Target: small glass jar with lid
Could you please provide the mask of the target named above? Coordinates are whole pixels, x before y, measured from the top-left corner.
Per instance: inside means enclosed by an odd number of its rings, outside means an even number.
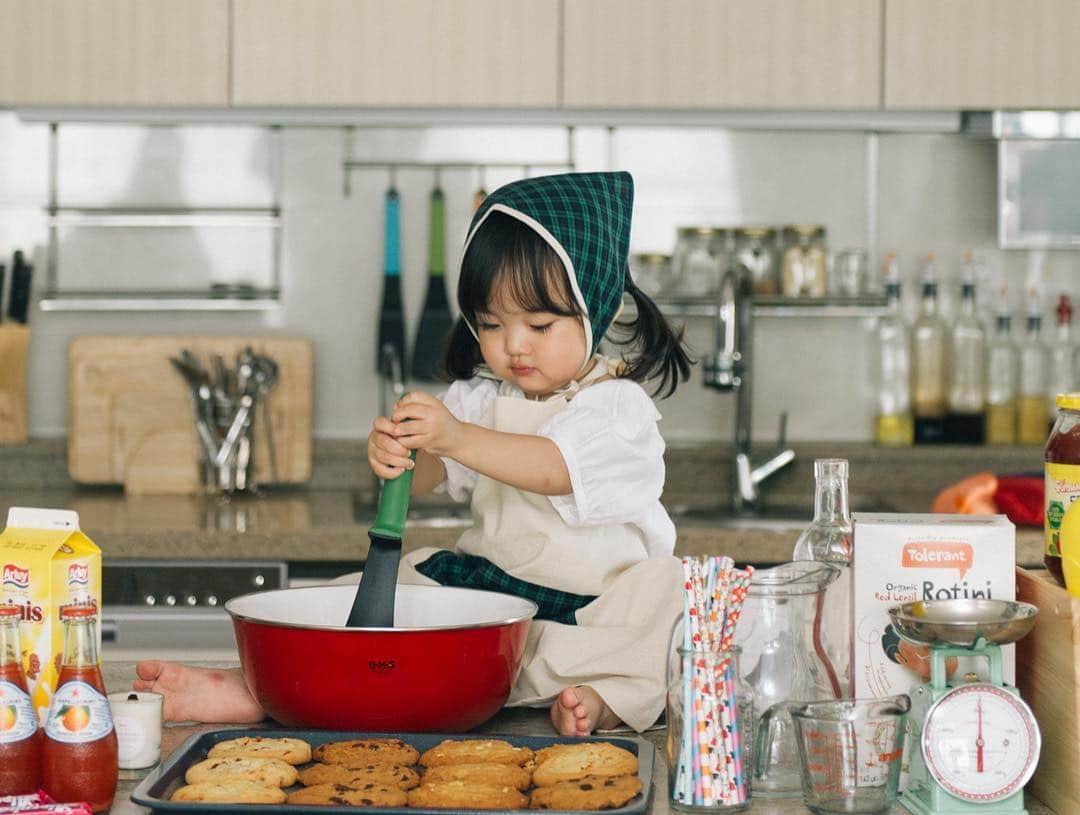
[[[783,295],[789,297],[825,297],[827,290],[827,273],[825,239],[825,227],[818,225],[793,225],[785,228],[784,233],[785,237],[781,279],[781,290]]]
[[[660,253],[633,253],[630,257],[630,266],[632,278],[639,289],[651,298],[655,298],[672,287],[671,255]]]
[[[682,227],[678,229],[676,246],[672,258],[673,294],[688,298],[703,297],[715,292],[718,287],[725,261],[722,255],[722,248],[725,242],[725,231],[714,227]]]
[[[779,293],[780,286],[776,240],[776,230],[770,227],[758,226],[748,226],[735,230],[735,258],[740,268],[748,274],[755,295],[775,295]]]

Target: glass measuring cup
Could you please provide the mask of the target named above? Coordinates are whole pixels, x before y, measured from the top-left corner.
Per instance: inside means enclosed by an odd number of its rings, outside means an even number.
[[[799,751],[804,802],[811,811],[820,815],[839,813],[885,813],[895,804],[903,748],[906,716],[912,705],[907,694],[877,699],[851,699],[789,706],[788,711],[794,723]]]
[[[736,634],[737,643],[742,649],[743,677],[752,688],[755,711],[764,711],[782,703],[839,699],[841,695],[838,679],[825,651],[821,630],[822,611],[826,589],[841,573],[837,567],[817,561],[797,561],[754,572]],[[786,707],[781,707],[766,719],[759,716],[755,728],[755,758],[752,783],[754,794],[766,797],[794,797],[800,795],[801,781],[796,738],[790,712]]]

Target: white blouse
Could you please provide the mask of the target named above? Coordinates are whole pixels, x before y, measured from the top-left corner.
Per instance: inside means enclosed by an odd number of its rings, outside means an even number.
[[[656,423],[660,417],[650,397],[640,385],[628,379],[611,379],[584,388],[560,411],[539,427],[538,435],[551,439],[558,447],[567,466],[573,490],[570,495],[548,496],[553,506],[568,526],[595,526],[611,524],[633,524],[642,531],[649,556],[669,556],[674,552],[675,526],[660,501],[665,475],[663,454],[665,446]],[[478,377],[456,381],[439,397],[458,420],[487,426],[484,421],[500,386],[492,379]],[[476,472],[449,458],[443,458],[447,473],[445,488],[454,501],[467,502],[478,478]],[[516,387],[512,395],[526,398]]]

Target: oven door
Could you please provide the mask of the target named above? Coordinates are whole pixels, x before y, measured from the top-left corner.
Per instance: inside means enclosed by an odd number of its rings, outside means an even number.
[[[180,661],[219,661],[236,662],[238,658],[231,621],[223,606],[230,598],[257,591],[282,588],[288,586],[288,570],[285,562],[221,561],[168,561],[116,560],[103,563],[102,655],[105,661],[136,661],[147,657]]]

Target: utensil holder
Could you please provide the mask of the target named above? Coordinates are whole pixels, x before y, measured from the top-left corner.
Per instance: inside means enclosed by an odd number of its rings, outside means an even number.
[[[26,367],[29,338],[29,329],[23,324],[5,324],[0,326],[0,444],[8,445],[26,443],[28,435],[27,430]]]

